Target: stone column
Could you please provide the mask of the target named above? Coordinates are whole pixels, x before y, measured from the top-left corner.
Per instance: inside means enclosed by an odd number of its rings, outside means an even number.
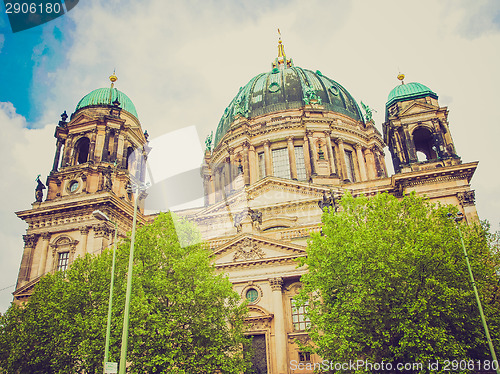
[[[64,167],[68,165],[69,165],[71,154],[73,147],[73,136],[69,137],[68,137],[65,142],[65,146],[63,158],[61,166]]]
[[[124,137],[124,143],[122,153],[122,160],[121,164],[123,169],[125,169],[127,168],[128,156],[128,148],[130,147],[130,143],[128,139],[128,137]]]
[[[268,279],[272,290],[272,291],[274,322],[275,342],[276,360],[276,374],[283,374],[287,373],[287,336],[285,330],[285,316],[283,304],[282,291],[283,279],[280,277]]]
[[[345,153],[343,140],[340,138],[336,138],[336,142],[338,146],[338,156],[340,161],[342,174],[341,178],[343,180],[347,179],[347,167],[345,159]]]
[[[90,137],[90,141],[89,156],[88,160],[93,163],[95,162],[95,150],[97,135],[97,128],[94,128],[91,133]]]
[[[104,143],[103,147],[101,160],[106,162],[109,160],[108,155],[109,145],[109,141],[110,129],[108,128],[105,129],[105,134]]]
[[[309,151],[309,156],[311,168],[311,175],[313,176],[317,175],[317,162],[316,157],[317,153],[312,138],[313,132],[311,131],[306,131],[306,135],[308,139]]]
[[[52,171],[57,171],[60,159],[61,147],[64,142],[61,138],[57,138],[56,147],[56,151],[53,164]]]
[[[249,149],[249,153],[250,173],[250,184],[252,184],[256,182],[259,176],[258,164],[258,160],[256,154],[255,149],[253,145],[250,145]]]
[[[39,277],[44,275],[46,266],[49,247],[49,242],[51,235],[50,233],[46,232],[41,234],[42,240],[41,256],[38,268],[37,275]]]
[[[371,149],[367,148],[365,151],[365,155],[367,163],[367,176],[369,180],[372,180],[376,178],[376,167],[373,153],[372,153]]]
[[[119,131],[118,136],[118,144],[116,153],[117,161],[117,166],[123,168],[123,153],[125,144],[124,139],[122,132],[123,131]]]
[[[367,179],[366,166],[361,144],[357,143],[358,144],[355,144],[356,153],[358,161],[360,176],[362,181],[366,181]]]
[[[408,163],[417,162],[418,158],[417,157],[414,143],[412,138],[407,128],[404,128],[405,141],[406,145],[407,152],[408,158]]]
[[[330,130],[326,130],[325,132],[324,130],[326,140],[327,148],[327,152],[329,160],[330,168],[331,172],[331,176],[336,174],[335,158],[333,153],[333,149],[331,141],[331,132]]]
[[[75,258],[86,256],[85,255],[87,252],[88,235],[90,227],[89,226],[85,226],[80,228],[80,232],[82,236],[82,238],[81,245],[77,247],[75,254]]]
[[[25,245],[23,253],[22,260],[19,272],[18,281],[16,287],[16,289],[28,282],[30,278],[31,269],[33,253],[37,243],[39,235],[35,234],[31,234],[29,235],[23,235],[23,238]]]
[[[297,180],[297,171],[295,155],[295,151],[294,147],[293,136],[291,136],[287,138],[287,145],[289,158],[291,177],[291,179],[296,180]]]
[[[265,174],[266,176],[270,176],[273,174],[272,169],[272,164],[270,146],[270,141],[268,140],[266,140],[263,145],[264,145],[264,149],[265,167]]]
[[[244,142],[243,145],[243,154],[244,160],[243,164],[244,172],[244,184],[246,185],[250,185],[250,176],[251,172],[250,169],[249,150],[249,146],[250,146],[248,142]]]
[[[119,139],[120,131],[118,128],[116,131],[115,129],[114,136],[113,153],[112,153],[110,161],[114,163],[116,159],[116,163],[118,166],[117,154],[118,156],[118,143]]]
[[[228,148],[228,163],[227,167],[228,177],[228,181],[229,193],[230,193],[235,190],[235,183],[234,183],[237,176],[237,174],[235,170],[236,161],[235,160],[234,149],[232,148]]]
[[[304,137],[304,143],[303,147],[304,155],[304,160],[306,172],[306,176],[308,180],[312,175],[311,164],[310,156],[309,143],[309,142],[306,134]]]

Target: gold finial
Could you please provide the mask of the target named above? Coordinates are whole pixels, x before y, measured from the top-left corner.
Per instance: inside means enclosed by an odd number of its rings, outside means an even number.
[[[285,57],[284,45],[282,43],[281,37],[281,33],[278,27],[279,40],[278,45],[278,58],[283,57]]]
[[[111,87],[115,86],[114,85],[114,82],[116,82],[118,78],[117,77],[115,74],[115,68],[113,72],[113,73],[109,78],[109,79],[111,82]]]
[[[397,77],[397,79],[401,81],[402,84],[404,84],[404,81],[405,75],[401,73],[399,73]]]

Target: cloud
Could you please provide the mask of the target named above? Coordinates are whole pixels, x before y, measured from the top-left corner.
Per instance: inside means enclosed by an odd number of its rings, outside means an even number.
[[[25,232],[26,224],[15,216],[14,212],[31,208],[30,203],[34,201],[34,189],[36,185],[35,180],[37,174],[42,174],[42,181],[46,177],[50,167],[51,152],[54,147],[53,125],[49,125],[42,129],[30,130],[26,128],[27,124],[25,118],[16,113],[15,107],[11,103],[0,102],[0,120],[2,135],[0,139],[0,154],[2,177],[0,181],[0,194],[3,198],[0,208],[0,241],[2,245],[2,251],[0,265],[0,274],[2,274],[0,285],[0,312],[4,311],[11,302],[21,258],[24,246],[22,236]]]

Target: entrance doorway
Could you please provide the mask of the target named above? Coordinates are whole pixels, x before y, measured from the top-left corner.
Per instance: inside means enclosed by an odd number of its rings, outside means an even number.
[[[252,365],[251,369],[246,374],[268,374],[267,363],[266,339],[265,334],[259,334],[250,336],[251,340],[251,350],[253,353],[252,360],[251,358]]]

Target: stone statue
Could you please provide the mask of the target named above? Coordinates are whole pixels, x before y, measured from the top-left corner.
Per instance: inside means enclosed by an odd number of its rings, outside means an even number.
[[[213,130],[210,135],[207,136],[205,141],[206,149],[207,150],[210,152],[211,152],[212,148]]]
[[[42,175],[38,175],[35,181],[37,182],[37,186],[35,190],[35,196],[36,202],[42,202],[43,198],[43,189],[45,189],[47,187],[41,182],[40,177]]]
[[[372,121],[373,112],[375,112],[377,111],[371,108],[367,105],[365,105],[361,100],[361,103],[362,107],[365,112],[365,120],[368,122]]]
[[[104,189],[110,191],[112,190],[112,180],[111,176],[112,170],[110,166],[109,166],[103,171],[104,179]]]
[[[329,207],[327,209],[333,208],[333,211],[336,212],[336,208],[337,210],[335,199],[332,193],[330,191],[330,195],[329,197],[325,191],[323,194],[322,201],[321,199],[318,203],[318,206],[322,209],[320,210],[324,210],[325,207]]]

